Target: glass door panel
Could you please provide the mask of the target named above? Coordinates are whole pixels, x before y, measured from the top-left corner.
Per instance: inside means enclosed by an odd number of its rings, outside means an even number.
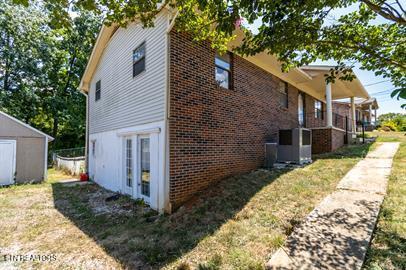
[[[140,184],[141,188],[140,189],[141,195],[146,197],[150,197],[150,181],[151,177],[150,172],[150,139],[145,137],[141,137],[139,142],[140,146]]]

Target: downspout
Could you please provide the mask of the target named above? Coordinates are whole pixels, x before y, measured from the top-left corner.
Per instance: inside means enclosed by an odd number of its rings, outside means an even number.
[[[166,31],[166,38],[167,42],[166,47],[166,57],[165,61],[166,67],[166,82],[165,105],[165,135],[164,158],[164,170],[165,188],[164,193],[165,191],[164,211],[170,213],[172,212],[172,209],[170,201],[170,181],[169,168],[170,157],[169,152],[170,154],[169,143],[169,132],[170,98],[170,33],[173,28],[175,24],[176,19],[178,15],[179,11],[177,10],[175,14],[170,21],[170,22]]]
[[[85,96],[86,102],[86,123],[85,140],[85,171],[86,173],[90,172],[87,170],[89,169],[88,164],[88,155],[89,151],[88,150],[89,132],[89,113],[88,98],[88,94],[87,94],[82,90],[80,90],[80,94],[81,93]]]

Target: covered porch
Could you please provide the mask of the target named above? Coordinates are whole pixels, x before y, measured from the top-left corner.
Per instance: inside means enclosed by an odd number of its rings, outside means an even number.
[[[338,79],[331,83],[326,83],[326,77],[335,66],[319,65],[314,65],[291,69],[289,72],[282,72],[280,63],[275,56],[266,52],[262,52],[252,56],[243,56],[243,58],[263,69],[289,84],[298,90],[299,94],[297,98],[298,110],[298,126],[312,129],[313,153],[331,152],[351,140],[357,129],[356,114],[356,99],[370,99],[369,95],[357,77],[350,81],[345,81]],[[349,108],[348,112],[333,111],[333,101],[345,99],[349,104]],[[232,50],[240,45],[244,37],[242,30],[235,30],[236,39],[229,43],[229,50]],[[312,101],[313,107],[306,102],[306,96],[310,96]]]
[[[355,137],[359,124],[357,121],[356,111],[357,105],[356,101],[360,98],[365,99],[369,99],[369,95],[359,80],[355,78],[351,81],[343,81],[338,79],[334,82],[328,83],[324,80],[334,66],[305,66],[300,69],[313,79],[299,84],[316,92],[318,96],[324,96],[322,100],[316,101],[313,110],[306,109],[307,104],[302,104],[299,97],[298,111],[299,125],[308,128],[312,129],[312,153],[316,154],[333,151],[345,144],[351,143]]]

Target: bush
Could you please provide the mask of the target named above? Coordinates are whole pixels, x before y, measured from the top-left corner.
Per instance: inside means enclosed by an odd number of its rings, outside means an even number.
[[[381,130],[386,131],[398,131],[400,130],[398,125],[397,124],[397,123],[392,120],[388,120],[384,122],[381,125]]]
[[[381,130],[388,131],[406,131],[406,114],[400,113],[388,113],[386,114],[380,115],[378,119],[379,119]]]

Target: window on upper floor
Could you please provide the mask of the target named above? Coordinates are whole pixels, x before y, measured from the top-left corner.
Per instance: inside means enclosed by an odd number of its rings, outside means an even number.
[[[141,73],[145,70],[146,48],[145,41],[137,48],[133,51],[133,77],[134,77]]]
[[[288,108],[288,83],[283,81],[280,81],[278,86],[279,96],[279,100],[280,106],[284,108]]]
[[[315,100],[314,103],[314,108],[315,118],[319,119],[323,119],[323,103],[321,101],[317,100]]]
[[[231,85],[232,76],[231,69],[232,71],[231,62],[231,54],[227,52],[228,53],[226,53],[222,55],[216,54],[215,59],[215,79],[218,85],[227,89],[231,89],[232,83]]]
[[[96,157],[96,140],[92,140],[91,143],[92,147],[91,151],[92,149],[92,156],[95,157]]]
[[[96,82],[95,97],[95,101],[98,101],[101,97],[101,82],[100,80]]]

